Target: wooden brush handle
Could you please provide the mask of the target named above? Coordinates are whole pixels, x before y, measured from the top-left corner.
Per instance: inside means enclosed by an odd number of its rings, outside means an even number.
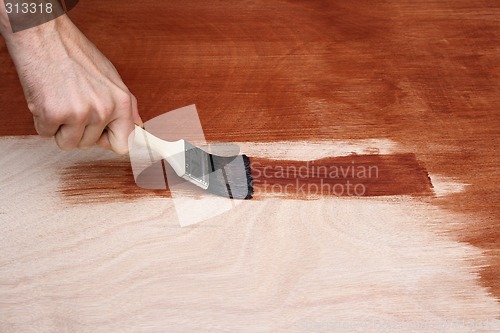
[[[148,132],[144,129],[135,124],[134,139],[135,144],[152,150],[162,156],[172,167],[178,176],[182,177],[186,173],[185,158],[185,140],[180,140],[173,142],[166,141],[159,138]]]

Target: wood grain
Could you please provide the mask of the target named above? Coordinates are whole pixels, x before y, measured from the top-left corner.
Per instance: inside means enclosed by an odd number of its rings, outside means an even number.
[[[478,272],[488,259],[479,248],[456,241],[448,232],[453,228],[470,222],[465,217],[436,207],[414,197],[367,198],[327,197],[315,200],[293,200],[278,198],[244,201],[233,209],[190,227],[180,228],[176,216],[176,210],[171,199],[138,192],[121,196],[96,191],[93,196],[107,200],[88,200],[90,193],[82,186],[83,200],[77,204],[58,191],[63,185],[60,172],[72,166],[88,162],[119,165],[121,159],[100,150],[68,153],[60,152],[53,142],[36,137],[0,139],[0,147],[10,158],[1,163],[0,230],[0,326],[3,332],[124,332],[187,332],[258,332],[328,332],[339,325],[338,332],[354,332],[367,325],[366,331],[377,331],[375,324],[403,328],[399,331],[409,331],[416,325],[428,327],[424,332],[433,332],[444,325],[453,332],[470,332],[472,325],[477,332],[491,332],[500,306],[478,280]],[[269,158],[268,151],[284,154],[293,149],[296,158],[308,155],[309,144],[317,147],[316,157],[334,149],[335,143],[309,143],[297,148],[269,142],[267,153],[261,145],[248,144],[244,149],[261,158]]]
[[[126,173],[116,174],[117,186],[136,193],[127,200],[107,202],[72,204],[61,197],[61,172],[78,164],[96,163],[96,158],[106,165],[124,162],[98,152],[58,154],[48,142],[43,151],[33,149],[38,139],[2,139],[1,175],[3,192],[0,209],[2,248],[0,259],[0,331],[165,331],[260,331],[330,331],[335,319],[349,321],[368,317],[406,322],[437,318],[493,318],[499,314],[500,280],[499,130],[500,80],[500,2],[487,0],[365,1],[176,1],[81,1],[69,16],[114,63],[138,100],[144,121],[181,106],[196,103],[208,141],[239,141],[259,157],[307,160],[308,149],[291,150],[287,142],[306,142],[312,150],[321,149],[319,142],[386,140],[398,146],[395,153],[411,153],[431,175],[432,185],[461,190],[417,200],[397,197],[351,201],[346,198],[323,198],[309,202],[269,199],[249,203],[219,220],[185,230],[160,217],[172,210],[166,198],[134,189]],[[0,41],[0,135],[35,135],[32,121],[5,47]],[[320,158],[336,157],[338,151],[327,150]]]

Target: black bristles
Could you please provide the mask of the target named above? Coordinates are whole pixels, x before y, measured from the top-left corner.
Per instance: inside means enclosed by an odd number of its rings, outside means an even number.
[[[242,158],[244,162],[245,167],[245,171],[247,179],[247,197],[244,198],[247,199],[251,199],[253,196],[254,191],[253,184],[253,179],[251,167],[251,163],[249,157],[246,155],[242,155]]]
[[[251,167],[249,158],[245,155],[226,157],[214,155],[210,155],[211,167],[212,169],[209,175],[209,184],[208,191],[217,195],[237,199],[251,199],[253,192],[253,178],[251,172]]]

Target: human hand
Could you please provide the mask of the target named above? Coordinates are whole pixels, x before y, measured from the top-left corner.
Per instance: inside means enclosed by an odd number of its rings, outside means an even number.
[[[5,36],[8,48],[16,66],[29,108],[33,115],[36,130],[41,136],[54,137],[59,147],[64,150],[69,150],[74,148],[87,149],[96,144],[124,155],[128,150],[128,137],[134,128],[134,123],[142,125],[137,106],[137,100],[128,89],[113,65],[79,30],[65,14],[52,21],[31,29]]]

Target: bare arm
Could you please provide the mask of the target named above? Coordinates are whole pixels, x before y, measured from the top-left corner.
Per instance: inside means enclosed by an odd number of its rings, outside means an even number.
[[[33,115],[36,131],[43,136],[54,136],[60,148],[66,150],[77,148],[86,149],[96,144],[119,153],[126,153],[128,149],[128,136],[134,127],[134,123],[142,124],[138,111],[136,98],[132,95],[111,63],[80,31],[66,15],[30,29],[13,33],[10,26],[4,3],[9,0],[0,0],[0,31],[5,40],[10,54],[15,64],[29,108]]]

